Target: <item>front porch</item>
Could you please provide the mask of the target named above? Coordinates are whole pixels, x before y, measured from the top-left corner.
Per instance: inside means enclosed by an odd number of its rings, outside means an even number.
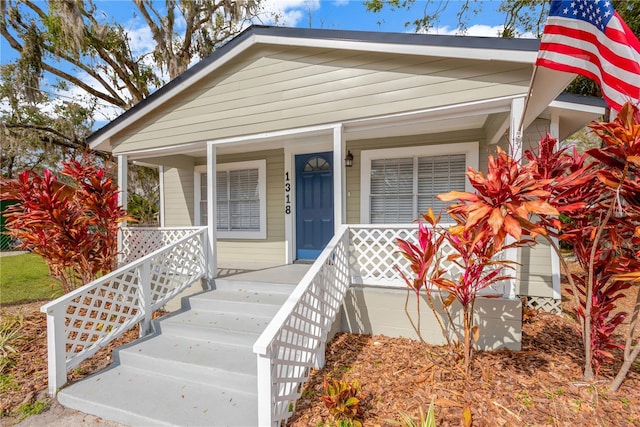
[[[127,254],[120,269],[43,307],[48,316],[49,354],[49,388],[53,395],[66,381],[66,372],[128,329],[138,325],[144,339],[117,352],[116,362],[134,359],[133,365],[118,365],[61,391],[61,402],[78,409],[110,418],[128,403],[120,397],[164,387],[175,391],[159,397],[155,394],[148,407],[139,406],[123,410],[117,419],[126,423],[177,423],[175,418],[135,418],[137,412],[163,414],[158,408],[181,406],[178,391],[188,384],[195,400],[186,402],[184,413],[189,413],[191,407],[230,401],[221,394],[227,388],[239,391],[231,400],[228,420],[237,420],[240,414],[257,417],[250,425],[275,425],[289,417],[311,367],[323,365],[325,344],[336,331],[415,336],[403,310],[406,293],[394,265],[404,263],[395,253],[395,238],[409,238],[415,234],[415,225],[353,225],[340,227],[314,264],[294,264],[252,271],[248,268],[219,269],[217,279],[211,276],[207,261],[210,257],[205,228],[175,229],[124,229],[123,254]],[[492,297],[476,305],[483,334],[477,345],[481,348],[520,348],[520,299],[511,298],[512,284],[504,283],[487,291]],[[212,290],[182,299],[181,308],[168,317],[151,322],[150,314],[202,279]],[[221,405],[213,411],[205,411],[196,422],[211,425],[223,421]],[[437,343],[444,339],[434,329],[428,315],[423,315],[423,337]],[[239,382],[226,383],[224,378],[245,378]],[[233,410],[235,399],[243,400],[243,404]],[[234,354],[230,361],[215,355]],[[106,405],[107,396],[114,396],[112,406]],[[146,359],[139,360],[140,353],[149,353]],[[183,409],[174,408],[173,413],[182,413]],[[207,380],[198,385],[200,375]],[[152,381],[166,382],[153,386]],[[446,266],[455,274],[453,266]]]

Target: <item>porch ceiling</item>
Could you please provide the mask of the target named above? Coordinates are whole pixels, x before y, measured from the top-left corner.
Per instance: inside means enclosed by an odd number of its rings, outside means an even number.
[[[482,132],[486,131],[486,127],[493,117],[509,111],[507,105],[493,106],[472,110],[466,108],[424,112],[412,112],[390,117],[366,119],[343,123],[346,141],[416,135],[424,135],[463,130],[477,129]],[[332,124],[313,129],[305,130],[286,130],[277,134],[251,135],[239,136],[230,140],[214,141],[218,155],[222,155],[282,148],[288,144],[297,143],[302,140],[310,142],[328,141],[327,138],[332,138],[333,132]],[[167,156],[174,156],[178,154],[196,158],[206,157],[206,141],[155,150],[146,150],[139,152],[127,153],[129,160],[142,162],[146,159],[156,159]]]

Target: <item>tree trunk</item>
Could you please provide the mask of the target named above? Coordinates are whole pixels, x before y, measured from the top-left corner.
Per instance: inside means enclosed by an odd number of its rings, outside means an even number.
[[[610,390],[616,392],[626,377],[633,363],[638,357],[640,354],[640,342],[635,347],[633,352],[629,354],[629,357],[626,357],[626,351],[625,354],[625,359],[621,367],[616,376],[610,385]]]
[[[634,348],[633,343],[634,337],[636,334],[636,328],[640,320],[640,289],[638,289],[636,295],[636,300],[632,314],[626,339],[624,351],[624,362],[610,386],[611,391],[617,391],[620,386],[627,375],[633,363],[638,357],[640,353],[640,341],[639,339]]]
[[[473,310],[470,310],[469,307],[465,307],[463,315],[464,329],[464,344],[463,348],[464,354],[464,364],[465,372],[468,373],[470,364],[472,349],[471,328],[472,324]]]

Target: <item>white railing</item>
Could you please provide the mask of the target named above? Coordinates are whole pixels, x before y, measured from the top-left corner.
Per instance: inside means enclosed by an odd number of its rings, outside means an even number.
[[[204,277],[206,271],[207,237],[206,228],[202,227],[191,231],[168,246],[159,249],[41,307],[41,311],[47,314],[48,370],[49,393],[54,396],[57,389],[66,383],[67,372],[139,323],[141,336],[148,333],[153,312],[190,285]]]
[[[417,244],[417,224],[393,224],[377,225],[362,224],[349,226],[350,232],[350,268],[353,283],[391,287],[406,287],[405,283],[395,266],[399,266],[404,272],[410,272],[409,261],[398,254],[398,248],[395,241],[399,238]],[[501,282],[481,291],[479,295],[501,295],[508,296],[508,283]],[[450,278],[455,279],[463,272],[460,267],[454,263],[444,261],[441,266]],[[445,239],[440,248],[440,258],[445,261],[448,255],[455,253],[455,249]],[[439,227],[449,227],[449,224],[440,224]]]
[[[119,264],[122,265],[132,262],[148,254],[173,243],[194,232],[202,227],[122,227],[119,231],[119,240],[120,244],[119,253]]]
[[[394,265],[405,267],[405,271],[410,271],[408,261],[397,253],[396,239],[400,238],[417,243],[417,225],[355,225],[343,226],[330,242],[254,345],[258,366],[258,410],[260,426],[279,426],[291,416],[303,385],[309,379],[309,370],[313,367],[322,367],[324,363],[324,352],[327,336],[340,309],[349,286],[355,284],[400,287],[407,287]],[[499,294],[508,297],[509,283],[496,285],[481,292],[487,295]],[[453,263],[444,261],[442,266],[451,277],[457,277],[461,269]],[[443,260],[455,250],[445,241],[441,247]]]
[[[288,419],[291,415],[296,401],[300,396],[302,387],[309,377],[310,369],[315,366],[323,366],[326,340],[350,285],[349,270],[349,236],[347,226],[342,226],[324,250],[254,345],[254,351],[257,355],[258,371],[258,417],[260,426],[279,426],[281,421]]]

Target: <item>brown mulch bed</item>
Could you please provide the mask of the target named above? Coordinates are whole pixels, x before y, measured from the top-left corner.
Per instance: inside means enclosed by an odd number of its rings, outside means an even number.
[[[19,314],[23,315],[23,324],[19,338],[11,344],[18,352],[10,356],[13,362],[4,375],[8,380],[0,398],[0,424],[9,426],[21,418],[16,414],[21,405],[38,401],[48,401],[47,386],[47,358],[46,315],[38,310],[46,302],[32,302],[7,306],[0,308],[0,323],[4,318],[15,316]],[[111,353],[113,349],[139,338],[139,332],[137,327],[128,331],[121,337],[113,341],[106,347],[100,350],[92,357],[84,361],[76,368],[68,373],[68,381],[75,381],[106,367],[111,363]],[[164,312],[155,312],[154,318],[160,317]]]
[[[297,404],[295,413],[287,426],[315,426],[332,420],[329,412],[319,398],[323,393],[323,379],[327,377],[359,382],[363,426],[388,426],[404,412],[418,420],[420,408],[426,411],[433,397],[438,426],[460,426],[464,407],[471,409],[473,426],[640,426],[640,359],[636,361],[626,380],[616,394],[608,390],[608,384],[615,375],[617,367],[603,368],[595,382],[585,382],[582,376],[584,357],[572,317],[525,310],[522,334],[522,350],[518,352],[506,351],[476,352],[468,376],[454,363],[445,348],[420,343],[410,339],[340,334],[327,347],[325,369],[314,371]],[[631,309],[637,288],[621,302],[623,307]],[[563,291],[567,306],[572,303]]]
[[[328,346],[325,369],[314,372],[298,404],[289,426],[311,426],[330,421],[329,413],[319,399],[322,394],[322,382],[325,375],[359,381],[364,417],[363,426],[386,426],[403,411],[416,417],[420,407],[426,409],[434,396],[438,426],[460,426],[463,408],[470,407],[474,426],[517,426],[526,425],[559,426],[640,426],[640,361],[636,361],[632,371],[617,394],[607,390],[607,382],[616,372],[604,369],[596,382],[588,383],[581,379],[583,358],[578,337],[570,316],[561,316],[527,311],[523,328],[522,351],[477,352],[469,376],[449,362],[450,356],[441,348],[418,343],[409,339],[341,334]],[[13,355],[15,362],[8,373],[13,379],[13,386],[2,392],[0,399],[0,425],[11,425],[19,419],[14,415],[21,404],[46,399],[47,377],[46,316],[38,311],[41,303],[29,303],[1,308],[0,316],[13,316],[20,310],[24,317],[23,338],[15,343],[19,353]],[[108,365],[111,361],[111,349],[137,338],[139,332],[135,328],[69,373],[69,380],[77,380]],[[628,307],[635,298],[635,293],[622,303]]]

